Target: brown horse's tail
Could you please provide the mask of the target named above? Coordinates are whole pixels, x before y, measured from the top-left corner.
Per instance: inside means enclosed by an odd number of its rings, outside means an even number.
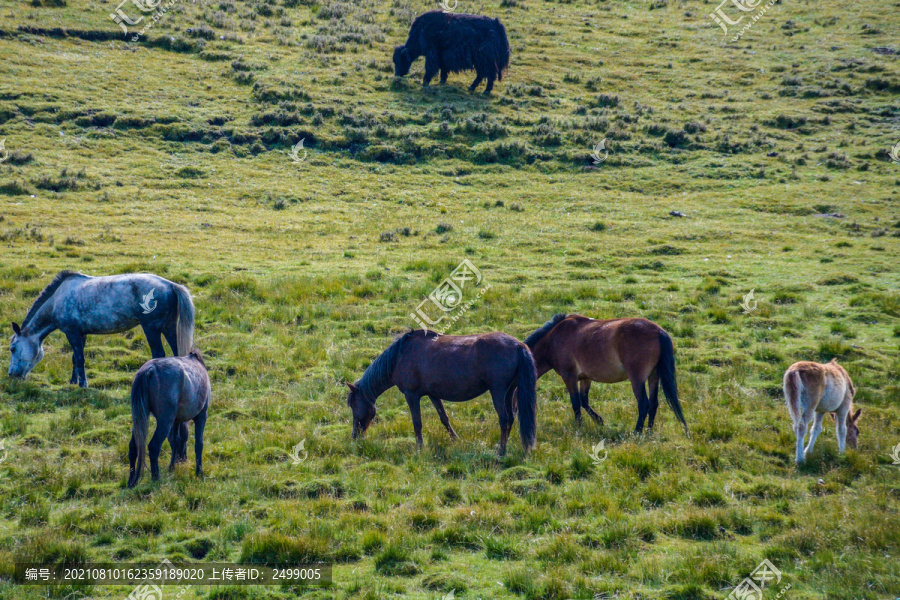
[[[674,347],[670,335],[664,331],[660,331],[659,335],[660,351],[660,357],[657,366],[658,375],[667,401],[678,419],[684,426],[685,434],[689,437],[688,429],[679,403],[675,371]]]
[[[148,370],[139,373],[133,383],[131,397],[132,418],[133,422],[130,456],[131,460],[131,470],[128,485],[129,489],[134,487],[141,477],[145,459],[149,421],[148,394],[148,380],[151,375],[152,371]],[[136,450],[136,464],[131,454]]]
[[[193,347],[193,338],[195,319],[195,310],[190,293],[186,287],[178,284],[173,284],[173,290],[177,299],[177,355],[182,356],[187,356],[191,351]]]
[[[520,438],[523,448],[526,453],[536,445],[536,366],[531,352],[524,346],[520,346],[518,351],[517,396]]]

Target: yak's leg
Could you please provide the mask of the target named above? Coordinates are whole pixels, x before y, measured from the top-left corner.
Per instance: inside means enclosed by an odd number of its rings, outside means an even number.
[[[474,91],[481,83],[483,79],[483,75],[477,74],[475,79],[471,85],[468,87],[469,91]]]
[[[430,51],[425,54],[425,71],[423,79],[423,87],[427,87],[436,74],[437,75],[440,69],[440,61],[438,53],[435,51]]]
[[[487,81],[486,87],[484,91],[484,95],[490,95],[491,91],[492,91],[495,79],[491,76],[488,76]]]
[[[822,424],[825,413],[819,413],[817,412],[814,417],[813,424],[810,433],[809,440],[803,452],[804,460],[812,450],[817,438],[822,430]]]
[[[70,333],[66,332],[65,335],[72,349],[73,353],[72,359],[73,363],[73,369],[70,383],[79,385],[81,387],[87,387],[84,354],[84,349],[86,341],[86,335],[79,333]]]
[[[204,408],[204,410],[194,418],[195,432],[195,442],[194,446],[195,452],[196,474],[199,478],[203,476],[202,459],[203,443],[203,437],[208,410],[208,408]]]
[[[442,402],[440,399],[430,395],[430,399],[439,416],[441,422],[444,426],[452,439],[457,439],[458,436],[450,423]]]
[[[632,388],[638,404],[638,419],[634,433],[638,434],[642,432],[645,420],[647,416],[649,408],[649,400],[645,389],[644,382],[637,379],[631,380]]]
[[[141,326],[151,350],[151,354],[152,358],[160,358],[165,357],[164,347],[162,343],[161,330],[151,325],[142,323]]]
[[[602,417],[589,406],[589,392],[592,382],[588,378],[580,382],[579,387],[581,406],[598,425],[603,425]]]
[[[442,67],[440,70],[440,81],[441,85],[446,83],[448,78],[449,72],[446,68]]]
[[[656,415],[659,403],[659,377],[655,368],[648,380],[649,398],[648,428],[653,430]]]
[[[164,408],[157,417],[157,426],[148,448],[151,467],[151,473],[153,481],[159,479],[159,468],[158,461],[163,442],[168,436],[173,427],[175,419],[175,412],[174,410],[169,413]]]
[[[418,447],[421,451],[424,445],[422,434],[422,425],[420,401],[421,397],[412,393],[407,393],[405,395],[410,411]]]

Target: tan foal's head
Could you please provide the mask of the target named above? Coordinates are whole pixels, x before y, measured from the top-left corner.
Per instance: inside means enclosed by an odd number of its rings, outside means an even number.
[[[848,413],[846,419],[847,431],[845,440],[846,446],[852,449],[857,449],[859,431],[858,422],[861,415],[861,409],[858,409],[854,414]],[[832,418],[836,420],[835,416],[832,412]]]

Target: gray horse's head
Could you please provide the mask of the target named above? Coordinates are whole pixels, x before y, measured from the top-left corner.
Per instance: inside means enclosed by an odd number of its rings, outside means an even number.
[[[27,375],[44,357],[44,352],[40,338],[38,334],[23,334],[18,324],[12,323],[14,333],[10,342],[10,352],[11,356],[8,374],[10,378],[24,379]]]

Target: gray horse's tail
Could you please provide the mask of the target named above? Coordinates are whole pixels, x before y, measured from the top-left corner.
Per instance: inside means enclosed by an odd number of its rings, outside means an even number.
[[[193,338],[195,318],[195,311],[190,292],[186,287],[178,284],[173,284],[173,290],[177,299],[177,355],[181,356],[185,356],[189,354],[193,347]]]
[[[148,393],[148,380],[153,370],[148,370],[139,373],[132,384],[131,402],[133,426],[132,431],[132,447],[136,452],[136,465],[132,460],[128,488],[134,487],[141,477],[145,460],[149,422]]]
[[[523,345],[518,348],[518,379],[517,383],[519,427],[521,441],[523,448],[526,453],[536,445],[536,368],[531,352]]]

